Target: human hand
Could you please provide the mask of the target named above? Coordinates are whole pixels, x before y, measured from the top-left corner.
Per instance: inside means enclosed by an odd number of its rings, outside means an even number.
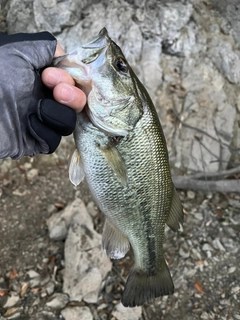
[[[74,83],[71,77],[61,71],[58,73],[57,69],[51,70],[47,69],[43,76],[43,81],[48,81],[47,88],[53,88],[53,92],[45,87],[41,79],[41,70],[52,63],[56,48],[56,39],[49,32],[30,34],[0,35],[0,67],[1,71],[0,78],[0,137],[0,158],[10,157],[17,160],[23,156],[33,156],[39,153],[50,153],[54,152],[60,142],[62,135],[67,135],[71,134],[75,127],[76,119],[76,112],[81,110],[85,103],[86,99],[79,89],[73,87]],[[50,77],[45,77],[48,72],[60,75],[57,82],[51,84]],[[74,94],[71,99],[66,99],[70,90]],[[66,103],[62,104],[65,100],[69,100]],[[52,97],[56,97],[57,102]]]
[[[47,67],[42,73],[42,81],[48,88],[53,90],[53,96],[56,101],[70,107],[76,111],[76,112],[80,112],[83,108],[86,103],[86,97],[82,90],[81,90],[75,86],[75,82],[71,76],[65,71],[61,69],[53,67]],[[58,44],[56,48],[56,52],[55,53],[54,58],[61,56],[65,54],[63,50],[59,44]]]

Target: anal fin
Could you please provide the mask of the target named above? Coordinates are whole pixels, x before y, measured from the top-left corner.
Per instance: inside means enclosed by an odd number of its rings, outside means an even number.
[[[180,223],[181,225],[183,222],[183,216],[184,216],[181,202],[176,190],[174,186],[173,187],[173,195],[171,207],[170,212],[167,218],[166,224],[174,231],[178,231],[180,227]]]
[[[128,251],[130,247],[130,244],[128,238],[111,223],[107,217],[106,219],[103,230],[102,241],[102,246],[105,253],[112,259],[119,259],[124,257]]]
[[[168,295],[173,294],[174,290],[174,285],[167,265],[164,258],[163,256],[156,272],[148,272],[144,270],[135,269],[131,270],[128,278],[125,287],[122,298],[122,304],[126,307],[132,307],[139,306],[146,302],[151,301],[156,298],[160,296]]]

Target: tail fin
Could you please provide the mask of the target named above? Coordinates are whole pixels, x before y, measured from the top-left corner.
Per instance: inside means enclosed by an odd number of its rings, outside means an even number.
[[[159,270],[155,274],[151,274],[138,269],[134,269],[131,271],[126,284],[125,289],[123,293],[122,300],[122,304],[126,307],[133,307],[141,305],[145,302],[152,300],[160,296],[173,294],[174,290],[174,285],[167,265],[163,257]]]

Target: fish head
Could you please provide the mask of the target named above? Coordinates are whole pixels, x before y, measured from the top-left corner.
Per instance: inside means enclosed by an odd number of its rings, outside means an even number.
[[[71,53],[59,58],[55,58],[54,65],[66,70],[74,79],[78,87],[82,89],[87,96],[87,103],[85,110],[90,120],[95,126],[109,135],[114,136],[126,136],[133,128],[143,113],[140,99],[136,85],[136,77],[118,45],[112,41],[107,32],[106,28],[103,28],[96,37],[89,42],[80,46]]]

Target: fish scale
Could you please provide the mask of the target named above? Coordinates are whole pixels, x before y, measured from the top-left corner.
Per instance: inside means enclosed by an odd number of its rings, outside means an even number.
[[[176,232],[183,219],[182,207],[178,196],[172,182],[165,139],[158,117],[149,95],[128,64],[121,50],[109,37],[105,28],[89,43],[80,47],[73,53],[57,60],[55,66],[65,69],[74,79],[79,87],[89,96],[88,103],[82,112],[77,115],[77,122],[74,134],[77,151],[73,155],[69,171],[70,179],[76,186],[85,178],[95,201],[106,217],[102,240],[103,248],[110,258],[117,259],[124,257],[131,245],[134,254],[135,264],[128,277],[123,294],[122,302],[125,306],[134,307],[162,295],[172,294],[174,289],[171,276],[163,254],[164,231],[166,223]]]

